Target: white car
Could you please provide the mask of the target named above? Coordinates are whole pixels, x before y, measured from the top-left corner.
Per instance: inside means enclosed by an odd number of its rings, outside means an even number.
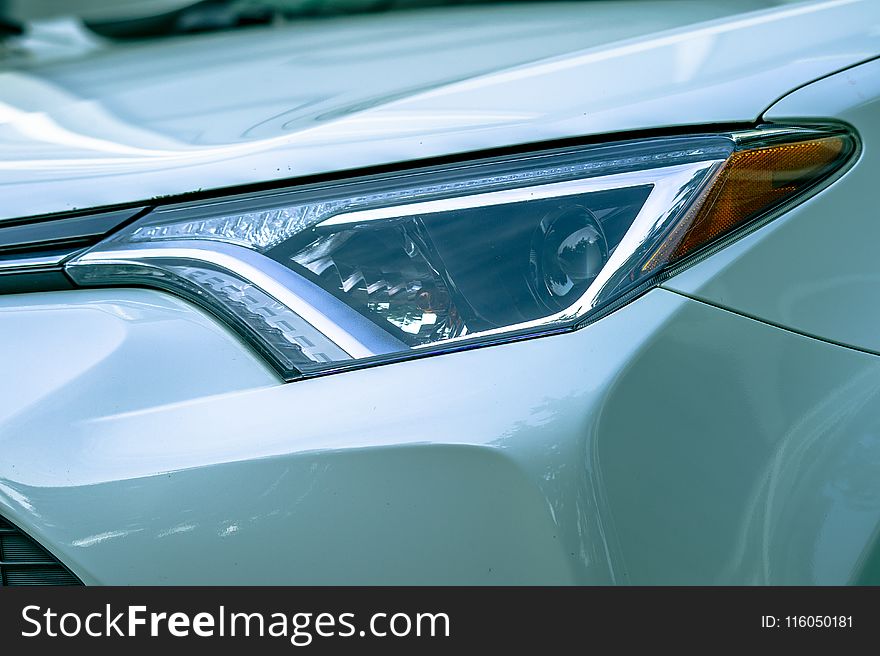
[[[298,18],[295,1],[223,4],[154,3],[158,8],[62,17],[41,2],[39,16],[16,16],[26,3],[7,2],[0,56],[0,576],[2,584],[833,584],[880,582],[880,216],[880,2],[873,0],[666,2],[491,3],[357,11]]]

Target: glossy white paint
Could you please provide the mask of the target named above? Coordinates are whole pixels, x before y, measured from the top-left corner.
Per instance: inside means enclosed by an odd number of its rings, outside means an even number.
[[[873,56],[880,50],[880,4],[872,0],[824,0],[780,5],[770,2],[593,2],[431,10],[352,18],[124,46],[90,47],[64,61],[14,60],[0,63],[0,218],[18,217],[296,177],[544,140],[666,126],[756,120],[765,108],[794,87]]]
[[[285,385],[271,385],[263,367],[242,350],[236,355],[217,348],[214,327],[194,310],[156,291],[112,290],[12,296],[2,300],[8,317],[43,311],[61,316],[94,315],[121,334],[102,351],[95,341],[95,325],[73,320],[51,335],[58,347],[52,366],[71,373],[60,387],[42,369],[25,383],[40,399],[0,418],[0,511],[46,544],[87,583],[322,583],[845,583],[859,580],[880,519],[879,439],[880,358],[814,341],[659,289],[575,333],[384,366]],[[0,357],[7,366],[26,368],[47,349],[45,333],[10,328],[0,320]],[[155,349],[188,336],[206,336],[215,343],[173,346],[173,361]],[[197,381],[175,390],[182,375]]]
[[[880,222],[878,218],[877,175],[880,165],[880,61],[873,61],[813,84],[783,99],[766,113],[765,119],[784,123],[791,120],[838,119],[851,124],[863,140],[863,151],[857,164],[839,180],[813,198],[721,252],[668,281],[664,286],[736,311],[832,341],[880,353],[880,304],[875,302],[880,282],[877,245],[880,241]]]
[[[259,357],[249,351],[227,329],[177,298],[140,290],[128,290],[122,294],[100,290],[81,290],[23,295],[0,295],[0,329],[5,349],[0,387],[0,420],[8,427],[26,425],[28,413],[37,409],[40,415],[70,416],[71,408],[83,405],[91,412],[126,412],[236,390],[276,384],[279,379]],[[67,441],[61,439],[50,449],[57,454],[63,452]],[[149,382],[159,375],[164,381],[161,386]]]

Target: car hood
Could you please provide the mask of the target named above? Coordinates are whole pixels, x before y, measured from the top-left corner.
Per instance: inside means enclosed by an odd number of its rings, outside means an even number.
[[[754,121],[778,98],[802,84],[880,54],[880,3],[868,0],[793,3],[737,2],[595,2],[447,8],[299,22],[282,26],[118,45],[87,38],[67,48],[24,42],[25,52],[0,64],[0,219],[144,201],[160,197],[555,139],[679,125]]]

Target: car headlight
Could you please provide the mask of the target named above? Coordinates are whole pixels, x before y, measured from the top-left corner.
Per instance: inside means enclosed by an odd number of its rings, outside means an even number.
[[[199,303],[227,322],[290,379],[374,363],[573,329],[603,314],[655,284],[681,263],[813,188],[843,166],[857,147],[854,139],[845,129],[801,127],[644,139],[501,158],[304,187],[160,207],[67,263],[64,270],[80,286],[143,285],[169,290]]]

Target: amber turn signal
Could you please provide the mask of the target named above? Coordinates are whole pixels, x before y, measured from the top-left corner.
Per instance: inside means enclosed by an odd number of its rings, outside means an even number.
[[[690,211],[686,213],[643,267],[643,271],[649,271],[660,265],[673,263],[697,251],[721,237],[765,215],[808,190],[840,168],[852,152],[853,144],[849,136],[835,135],[790,143],[746,149],[734,152],[710,182]]]

